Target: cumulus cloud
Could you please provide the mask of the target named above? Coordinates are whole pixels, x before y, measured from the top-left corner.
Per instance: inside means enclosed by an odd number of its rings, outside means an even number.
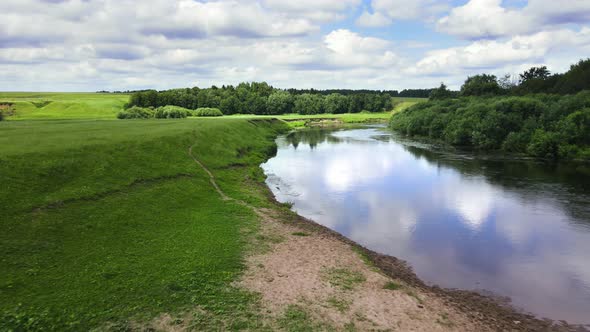
[[[462,81],[470,70],[485,68],[503,71],[532,63],[559,64],[554,70],[562,70],[590,49],[583,42],[587,36],[581,22],[588,18],[588,2],[574,0],[561,5],[545,0],[532,0],[522,9],[503,8],[501,2],[494,0],[470,1],[467,5],[456,8],[440,21],[432,20],[448,10],[450,1],[419,0],[410,2],[397,0],[303,0],[298,2],[273,0],[154,0],[147,2],[127,0],[2,0],[0,7],[0,89],[49,89],[84,90],[156,88],[161,89],[194,85],[233,84],[246,80],[264,80],[279,87],[352,88],[399,89],[435,86],[442,80],[449,83]],[[494,36],[495,40],[474,42],[468,45],[451,47],[438,41],[440,35],[428,30],[433,22],[442,31],[463,37]],[[416,21],[425,25],[424,40],[391,40],[389,24],[398,22],[393,28],[402,32],[407,21]],[[368,33],[356,31],[352,21],[358,26],[374,28]],[[571,51],[563,57],[565,47]]]
[[[303,0],[295,1],[273,0],[264,0],[263,2],[266,7],[283,13],[287,15],[296,15],[299,17],[304,17],[313,21],[320,22],[330,22],[345,18],[346,12],[358,6],[363,1],[359,0]]]
[[[413,20],[417,19],[426,20],[431,20],[449,7],[448,0],[439,1],[433,0],[416,0],[412,1],[398,0],[371,0],[371,7],[373,10],[373,15],[366,11],[357,19],[357,24],[363,26],[383,26],[391,23],[396,20]]]
[[[545,0],[530,0],[524,8],[518,9],[511,9],[503,6],[502,0],[471,0],[465,5],[452,9],[448,16],[441,18],[437,23],[437,30],[469,39],[496,38],[521,34],[526,34],[538,32],[548,28],[546,26],[578,23],[586,23],[590,18],[590,1],[582,0],[561,1]]]
[[[567,29],[540,32],[532,35],[517,36],[504,41],[493,41],[483,40],[474,42],[466,46],[431,51],[410,70],[414,72],[425,74],[461,72],[465,69],[487,70],[497,68],[507,64],[540,61],[552,51],[569,48],[578,49],[590,45],[590,28],[585,27],[578,31]]]

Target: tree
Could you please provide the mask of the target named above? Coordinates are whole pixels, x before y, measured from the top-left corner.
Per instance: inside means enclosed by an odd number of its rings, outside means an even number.
[[[507,73],[499,79],[498,78],[498,83],[501,89],[508,91],[509,91],[513,89],[517,86],[517,83],[511,74]]]
[[[324,108],[326,113],[336,114],[347,113],[349,106],[348,99],[347,97],[337,93],[333,93],[325,97],[324,102]]]
[[[305,93],[300,95],[296,96],[294,103],[294,110],[296,113],[304,115],[309,114],[316,114],[323,113],[323,98],[319,95],[314,95],[307,93]]]
[[[291,113],[293,108],[293,99],[290,93],[285,91],[279,90],[274,92],[268,97],[267,104],[267,110],[269,114],[282,114]]]
[[[550,73],[546,66],[541,66],[543,67],[533,67],[521,74],[520,75],[520,79],[521,83],[527,82],[527,81],[535,79],[539,79],[544,80],[550,77]]]
[[[575,64],[571,66],[569,71],[564,74],[560,76],[554,88],[554,92],[561,94],[571,94],[576,93],[580,91],[590,89],[590,59],[585,59],[587,60],[582,60]]]
[[[501,89],[497,81],[497,77],[495,75],[482,74],[469,77],[467,79],[461,88],[461,94],[464,96],[473,96],[496,95],[501,93]]]
[[[441,83],[440,87],[432,90],[430,94],[429,98],[433,100],[438,100],[447,99],[452,97],[452,93],[447,87],[444,83]]]
[[[221,103],[220,104],[220,108],[223,113],[227,115],[233,114],[240,113],[240,104],[239,100],[235,95],[231,94],[229,94],[229,95],[222,99]]]

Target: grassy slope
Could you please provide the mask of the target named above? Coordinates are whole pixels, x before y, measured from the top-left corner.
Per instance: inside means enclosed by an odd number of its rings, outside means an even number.
[[[25,324],[28,328],[83,329],[134,320],[146,320],[162,312],[180,312],[183,308],[199,306],[207,310],[206,324],[221,324],[216,318],[232,322],[236,327],[260,323],[244,307],[252,305],[251,296],[228,286],[241,273],[244,250],[253,241],[245,235],[254,232],[257,224],[252,213],[233,203],[222,201],[212,189],[204,172],[197,167],[186,152],[193,143],[198,158],[214,172],[222,189],[231,196],[261,206],[270,204],[258,186],[263,176],[258,166],[271,151],[276,130],[286,128],[284,124],[263,125],[250,123],[249,119],[268,119],[272,117],[247,115],[213,119],[102,121],[98,118],[113,119],[128,97],[124,95],[68,93],[0,93],[0,102],[15,102],[17,114],[10,119],[34,119],[38,121],[0,121],[0,212],[3,231],[0,235],[0,271],[0,330]],[[300,116],[296,114],[278,117],[288,121],[307,118],[337,118],[346,123],[388,119],[391,113]],[[35,105],[45,101],[52,101],[41,108]],[[416,101],[404,101],[399,108]]]
[[[12,120],[41,119],[115,119],[117,113],[122,109],[124,104],[128,101],[129,95],[121,94],[77,93],[45,93],[23,92],[0,92],[0,104],[4,102],[14,103],[16,111],[14,116],[8,118]],[[391,112],[384,113],[340,114],[329,114],[307,115],[290,114],[277,116],[273,116],[286,120],[307,119],[340,119],[344,122],[350,123],[377,120],[387,120],[391,116]],[[393,98],[396,103],[393,113],[398,112],[416,103],[427,100],[420,98]],[[245,117],[250,118],[259,116],[250,115],[237,115],[231,117]],[[43,102],[49,102],[46,106]],[[261,117],[272,117],[270,116],[260,116]]]
[[[123,106],[129,100],[129,95],[123,94],[76,93],[38,93],[16,92],[0,92],[0,104],[4,102],[14,103],[16,114],[9,118],[14,120],[35,119],[114,119]]]
[[[205,309],[201,328],[215,328],[220,319],[230,323],[229,328],[236,329],[259,324],[251,312],[244,309],[253,304],[252,296],[231,287],[230,283],[241,273],[243,254],[257,225],[253,213],[232,202],[222,201],[209,184],[207,176],[187,155],[188,147],[195,144],[194,152],[220,179],[221,188],[232,195],[265,204],[264,195],[257,186],[247,186],[254,180],[259,181],[262,175],[258,165],[273,148],[273,137],[285,124],[262,125],[239,119],[186,119],[182,120],[106,121],[13,121],[0,123],[0,183],[0,213],[3,230],[0,234],[0,330],[10,327],[83,330],[111,323],[118,324],[149,319],[162,312],[176,312],[197,306]]]

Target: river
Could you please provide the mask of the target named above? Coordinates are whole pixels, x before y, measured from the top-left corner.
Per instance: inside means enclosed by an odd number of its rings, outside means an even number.
[[[267,176],[267,183],[279,201],[292,203],[294,211],[340,233],[372,250],[406,260],[424,282],[445,287],[490,292],[511,299],[513,306],[541,317],[577,324],[590,324],[590,171],[588,166],[572,165],[549,165],[529,160],[513,160],[495,156],[448,150],[402,138],[382,127],[375,126],[352,129],[312,129],[299,131],[277,138],[278,154],[261,166]]]

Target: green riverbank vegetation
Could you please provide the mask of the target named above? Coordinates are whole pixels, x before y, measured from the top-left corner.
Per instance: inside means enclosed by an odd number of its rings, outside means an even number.
[[[257,296],[231,286],[244,270],[244,255],[249,249],[260,245],[255,238],[258,222],[255,213],[234,201],[223,200],[211,185],[208,176],[189,155],[188,150],[214,173],[222,190],[233,197],[258,207],[270,206],[259,165],[275,152],[274,137],[288,128],[284,122],[270,119],[195,118],[180,120],[111,121],[104,120],[4,121],[0,123],[0,210],[3,230],[0,234],[0,250],[3,254],[0,266],[0,331],[34,331],[131,330],[165,312],[180,317],[188,310],[194,330],[260,330],[263,324],[257,306]]]
[[[430,101],[414,105],[393,115],[390,121],[391,128],[406,135],[443,141],[451,145],[478,149],[487,151],[494,150],[524,154],[541,159],[556,160],[590,160],[590,58],[573,65],[569,71],[563,74],[550,75],[545,67],[533,68],[520,75],[520,81],[509,84],[507,78],[498,80],[495,76],[484,74],[467,78],[459,93],[450,91],[443,85],[432,92]]]

